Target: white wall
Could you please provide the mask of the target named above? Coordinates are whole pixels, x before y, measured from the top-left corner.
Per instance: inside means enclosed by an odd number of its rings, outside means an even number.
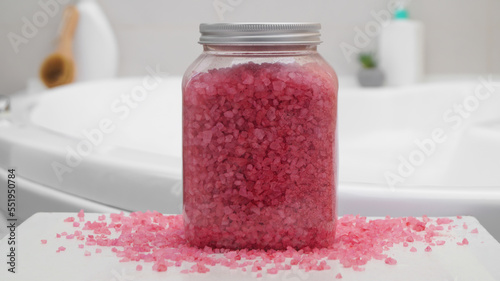
[[[160,0],[98,0],[109,19],[116,33],[120,50],[120,63],[119,72],[120,76],[143,75],[145,66],[159,64],[167,72],[180,75],[202,50],[197,43],[199,37],[198,26],[199,22],[218,22],[220,18],[214,8],[214,0],[187,0],[182,1]],[[457,74],[500,73],[500,1],[496,0],[413,0],[410,6],[411,17],[423,21],[426,28],[426,70],[428,74]],[[317,21],[323,24],[320,52],[332,64],[340,75],[354,74],[358,66],[355,61],[348,62],[339,47],[342,42],[353,44],[356,33],[355,26],[364,29],[367,23],[374,20],[371,11],[378,12],[386,8],[388,0],[240,0],[215,0],[234,6],[223,14],[225,21]],[[20,35],[24,17],[31,19],[36,12],[43,11],[38,2],[56,1],[54,0],[1,0],[0,5],[0,94],[10,94],[25,87],[26,79],[37,76],[39,66],[44,57],[54,50],[57,36],[56,32],[62,13],[58,13],[53,17],[49,17],[47,24],[39,28],[38,32],[24,44],[19,45],[19,53],[15,52],[7,36],[10,31]],[[57,0],[61,2],[74,2],[74,0]]]

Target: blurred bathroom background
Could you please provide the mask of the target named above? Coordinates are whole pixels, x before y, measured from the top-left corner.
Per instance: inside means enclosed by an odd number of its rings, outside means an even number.
[[[354,56],[348,62],[340,47],[341,42],[353,44],[357,27],[363,29],[368,22],[374,20],[372,13],[387,9],[388,0],[373,0],[335,1],[317,0],[306,1],[294,0],[290,1],[284,0],[267,1],[261,0],[208,0],[166,1],[158,0],[136,1],[98,0],[114,30],[119,46],[119,57],[118,76],[143,75],[145,66],[160,64],[162,69],[173,75],[181,75],[186,68],[200,53],[198,25],[202,22],[237,21],[313,21],[322,23],[322,41],[319,51],[340,75],[354,75],[359,66]],[[410,17],[425,23],[425,74],[430,75],[462,75],[500,73],[500,19],[498,15],[500,0],[443,0],[439,1],[425,0],[413,0],[409,5]],[[53,51],[56,45],[57,32],[62,16],[61,12],[50,18],[45,26],[39,28],[38,33],[25,44],[20,44],[19,53],[15,53],[7,37],[8,32],[22,33],[23,17],[30,19],[37,12],[42,10],[38,0],[16,1],[9,0],[0,2],[0,30],[3,40],[0,40],[0,75],[1,95],[12,94],[25,88],[27,79],[37,76],[40,65],[45,57]],[[365,48],[369,50],[376,46],[377,37]],[[74,0],[65,0],[60,3],[74,3]],[[219,6],[219,15],[214,5]]]
[[[500,31],[500,0],[407,0],[410,19],[419,21],[423,27],[422,53],[423,77],[419,83],[398,87],[359,88],[356,77],[361,68],[357,55],[362,52],[378,52],[379,39],[376,23],[388,8],[389,0],[273,0],[188,0],[182,1],[138,0],[2,0],[0,6],[0,96],[4,96],[0,106],[0,209],[5,215],[6,187],[3,182],[8,168],[16,168],[19,179],[19,217],[25,219],[37,211],[75,211],[81,208],[95,212],[130,211],[152,209],[168,213],[180,213],[182,194],[180,152],[180,76],[201,52],[198,27],[201,22],[320,22],[322,44],[317,48],[322,56],[333,66],[340,78],[339,107],[340,167],[339,214],[358,213],[367,216],[420,216],[424,214],[433,216],[474,215],[500,240],[500,189]],[[110,25],[117,52],[110,51],[114,58],[98,57],[103,67],[112,69],[106,79],[60,87],[47,91],[39,80],[40,67],[45,58],[56,50],[64,7],[83,2],[97,3]],[[109,112],[109,104],[139,83],[140,79],[150,74],[153,68],[167,75],[156,92],[173,93],[169,98],[152,95],[98,147],[78,165],[65,174],[65,180],[57,179],[53,171],[55,160],[64,163],[68,148],[76,148],[83,138],[81,130],[92,130]],[[435,129],[444,129],[445,144],[435,143],[431,153],[408,175],[398,174],[398,167],[420,148],[417,144],[433,138]],[[93,39],[74,48],[98,46],[102,40]],[[478,87],[490,94],[483,100],[474,96]],[[79,66],[96,60],[97,55],[76,61]],[[392,173],[397,186],[389,184],[388,173]],[[10,113],[6,113],[6,96],[10,97]],[[461,108],[469,108],[468,112],[457,112]]]

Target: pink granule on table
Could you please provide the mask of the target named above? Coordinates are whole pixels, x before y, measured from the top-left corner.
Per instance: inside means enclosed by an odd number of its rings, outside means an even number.
[[[74,222],[75,218],[73,217],[69,217],[65,219],[64,222]]]
[[[397,264],[397,260],[394,259],[390,257],[389,257],[385,259],[385,263],[389,265],[395,265]]]
[[[79,222],[73,222],[73,227],[77,227],[81,225],[80,224]]]
[[[437,224],[439,225],[444,224],[448,224],[452,222],[453,222],[453,220],[448,218],[438,218],[437,220]]]
[[[335,184],[336,178],[336,112],[337,81],[318,64],[246,63],[195,74],[186,84],[183,96],[183,166],[185,237],[193,246],[238,249],[272,249],[328,247],[333,245],[335,236],[336,202]]]
[[[137,265],[136,267],[136,271],[142,271],[142,267],[143,269],[142,265]]]
[[[343,277],[341,273],[339,273],[334,277],[337,279],[342,279]]]
[[[78,216],[80,222],[83,222],[84,220],[84,211],[85,210],[81,209],[77,216]]]
[[[343,267],[359,271],[365,270],[364,266],[373,259],[384,261],[389,264],[394,264],[395,259],[389,257],[384,253],[395,245],[420,241],[429,245],[434,244],[439,245],[438,239],[444,235],[438,229],[437,220],[426,219],[422,220],[413,217],[376,219],[368,221],[365,217],[348,215],[339,218],[333,246],[325,248],[312,248],[306,247],[300,250],[289,247],[285,250],[272,250],[246,249],[234,250],[205,247],[201,248],[191,246],[185,238],[183,217],[179,215],[168,216],[149,211],[144,213],[138,212],[129,215],[119,214],[111,214],[108,221],[86,221],[79,236],[84,238],[86,244],[97,247],[96,254],[101,247],[110,247],[112,252],[123,262],[141,261],[152,264],[152,270],[162,272],[169,268],[188,267],[179,271],[183,273],[208,273],[211,267],[218,265],[231,269],[255,272],[259,274],[274,274],[295,268],[305,271],[319,271],[332,269],[326,261],[331,260],[338,260]],[[90,251],[84,251],[85,256],[91,256]],[[416,248],[412,246],[409,252],[416,252]],[[469,243],[465,238],[460,244]],[[111,236],[110,232],[111,228],[115,230]],[[428,246],[424,251],[431,251]]]
[[[478,229],[476,228],[474,228],[471,232],[471,233],[476,234],[478,233]]]

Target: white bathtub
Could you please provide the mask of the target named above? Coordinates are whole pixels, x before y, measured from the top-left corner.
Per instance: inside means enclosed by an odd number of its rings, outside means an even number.
[[[127,104],[125,98],[144,86],[142,77],[73,85],[31,95],[21,95],[13,98],[10,121],[0,121],[0,177],[5,178],[7,169],[16,168],[20,202],[18,215],[23,219],[38,211],[74,211],[84,207],[87,211],[106,212],[144,210],[149,209],[169,213],[181,213],[181,97],[179,77],[163,78],[157,88],[145,92],[140,101]],[[461,118],[463,123],[458,126],[457,114],[453,112],[453,105],[469,102],[467,109],[472,109],[474,90],[482,84],[477,80],[429,83],[405,88],[363,89],[342,85],[339,97],[339,116],[340,170],[338,196],[340,214],[352,213],[374,216],[422,216],[474,215],[500,240],[500,225],[497,218],[500,214],[500,87],[498,83],[491,88],[489,97],[478,100],[477,108],[464,112],[471,114]],[[432,138],[435,130],[443,130],[434,136],[439,142],[425,154],[414,142]],[[406,160],[415,163],[412,175],[399,174],[398,167]],[[83,131],[93,132],[102,131],[102,140],[94,135],[93,143],[89,142]],[[6,194],[6,184],[1,180],[0,194]],[[393,184],[389,184],[386,178],[390,173]]]

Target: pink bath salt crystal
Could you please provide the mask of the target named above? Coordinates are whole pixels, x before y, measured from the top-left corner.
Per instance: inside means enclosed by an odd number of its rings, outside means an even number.
[[[267,273],[272,274],[277,274],[278,272],[277,268],[271,268],[267,270]]]
[[[84,221],[84,211],[85,210],[81,209],[77,216],[79,217],[79,221],[82,222]]]
[[[63,232],[62,231],[61,236],[66,236],[67,234],[67,232]]]
[[[74,238],[74,234],[69,234],[71,235],[67,235],[66,238],[67,239],[73,239]]]
[[[142,265],[137,265],[136,267],[136,271],[142,271],[142,267],[143,269]]]
[[[403,245],[404,247],[408,247],[410,245],[406,242],[404,242]]]
[[[80,225],[80,223],[78,222],[73,222],[73,227],[79,227]]]
[[[337,279],[342,279],[343,277],[341,273],[339,273],[334,277]]]
[[[457,219],[462,219],[462,216],[458,215],[457,214]]]
[[[79,244],[78,247],[82,249],[84,248],[84,245],[83,244]]]
[[[429,246],[427,246],[424,251],[427,252],[431,252],[432,250],[433,249]]]
[[[465,237],[462,241],[463,246],[464,245],[468,245],[469,243],[469,242]]]
[[[67,249],[65,247],[61,246],[58,248],[58,251],[64,251]]]
[[[476,234],[478,233],[478,229],[476,228],[474,228],[471,232],[471,233]]]
[[[99,221],[104,221],[106,218],[106,216],[104,215],[99,215],[98,218]]]
[[[448,218],[438,218],[436,222],[439,225],[444,224],[448,224],[452,222],[453,222],[453,220]]]
[[[442,240],[438,240],[437,242],[436,240],[436,245],[444,245],[445,243],[446,242]]]
[[[91,252],[86,250],[84,253],[84,256],[90,256],[91,254]]]
[[[95,250],[95,253],[102,253],[102,249],[98,248]]]
[[[69,217],[65,219],[64,222],[74,222],[75,218],[73,217]]]
[[[468,225],[464,222],[463,225],[463,229],[468,229]]]
[[[56,238],[61,238],[61,235],[60,234],[56,234]]]
[[[394,259],[390,257],[389,257],[385,259],[385,263],[389,265],[396,265],[397,263],[398,262]]]
[[[409,250],[412,252],[417,252],[417,249],[414,247],[413,247]]]
[[[43,244],[47,244],[47,240],[41,240],[42,245]]]
[[[262,277],[262,273],[258,273],[256,276],[257,278],[261,278]]]

